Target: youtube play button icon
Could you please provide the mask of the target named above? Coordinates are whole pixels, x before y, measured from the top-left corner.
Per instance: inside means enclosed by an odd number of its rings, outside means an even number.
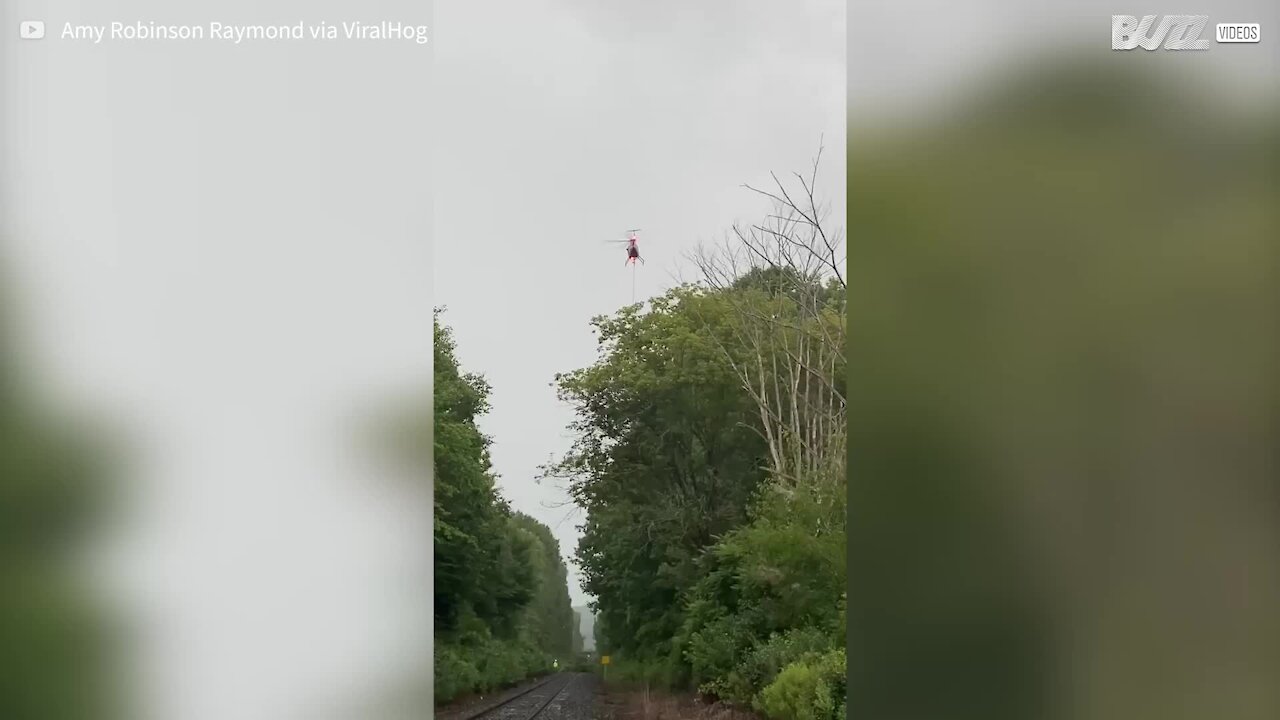
[[[22,39],[36,40],[44,38],[45,32],[45,27],[43,21],[24,21],[20,23],[20,34]]]

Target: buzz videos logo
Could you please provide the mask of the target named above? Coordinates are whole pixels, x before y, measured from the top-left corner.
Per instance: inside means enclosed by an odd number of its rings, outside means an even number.
[[[1141,48],[1150,52],[1162,48],[1172,51],[1186,50],[1203,51],[1211,48],[1211,41],[1203,36],[1209,21],[1209,15],[1146,15],[1141,18],[1129,15],[1112,15],[1112,50],[1128,51]],[[1257,43],[1260,39],[1260,26],[1256,23],[1224,23],[1216,25],[1216,39],[1218,43]]]
[[[1150,29],[1159,16],[1147,15],[1140,20],[1136,16],[1112,15],[1112,50],[1132,50],[1140,47],[1148,51],[1160,48],[1162,40],[1165,50],[1207,50],[1210,46],[1209,40],[1200,38],[1210,18],[1206,15],[1164,15],[1153,34]]]

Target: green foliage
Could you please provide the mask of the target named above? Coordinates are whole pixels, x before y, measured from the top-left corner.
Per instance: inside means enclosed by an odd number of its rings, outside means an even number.
[[[768,687],[784,669],[796,662],[834,650],[833,643],[834,638],[828,633],[813,627],[798,627],[773,635],[766,641],[755,648],[737,668],[736,672],[750,689]],[[752,696],[731,698],[743,702],[750,702]]]
[[[844,717],[846,658],[846,650],[842,647],[822,655],[810,654],[799,660],[787,665],[761,693],[755,707],[770,717],[780,720],[840,720]]]
[[[517,682],[533,674],[551,670],[553,660],[571,657],[577,632],[567,588],[567,570],[551,530],[527,515],[512,512],[496,490],[489,459],[490,440],[479,431],[475,420],[488,409],[489,387],[482,377],[461,372],[451,331],[440,325],[438,312],[435,322],[434,429],[435,541],[435,650],[434,695],[438,704],[469,692],[484,692]]]
[[[596,623],[609,640],[609,650],[644,660],[666,662],[673,650],[671,642],[682,621],[680,594],[706,572],[699,559],[717,538],[743,522],[751,495],[762,478],[763,441],[746,425],[752,409],[733,374],[722,361],[721,343],[732,333],[726,319],[732,308],[716,297],[683,288],[654,301],[652,310],[641,316],[633,306],[614,317],[593,320],[605,353],[598,364],[558,377],[559,396],[580,410],[575,447],[555,470],[571,478],[571,493],[588,512],[577,554],[586,590],[596,597]]]
[[[614,657],[610,680],[690,688],[781,718],[827,718],[844,709],[845,523],[844,423],[839,411],[827,425],[801,426],[803,408],[779,406],[775,416],[763,411],[751,388],[786,386],[795,375],[743,382],[742,367],[772,374],[800,339],[815,344],[843,334],[844,302],[836,284],[782,270],[758,268],[719,290],[679,288],[654,301],[645,315],[633,307],[596,321],[601,353],[595,365],[557,377],[561,397],[577,408],[576,445],[554,470],[569,478],[574,498],[588,513],[577,555],[596,605],[597,649]],[[843,398],[843,354],[821,366],[825,385]],[[805,455],[814,442],[791,431],[822,427],[831,452]],[[765,325],[745,325],[763,317]]]
[[[570,633],[571,644],[570,645],[570,654],[576,657],[580,655],[584,652],[584,640],[580,630],[582,622],[580,613],[575,609],[571,608],[572,620],[572,630]]]
[[[592,630],[594,647],[597,654],[609,654],[610,650],[608,646],[600,624],[597,619],[593,624]]]
[[[713,551],[719,567],[686,593],[688,614],[681,641],[700,690],[740,704],[752,704],[785,666],[804,657],[843,646],[845,633],[843,483],[812,483],[785,490],[772,482],[763,492],[751,522],[725,536]]]
[[[740,660],[750,649],[755,636],[738,615],[722,615],[690,632],[682,645],[686,646],[685,657],[691,667],[693,677],[702,682],[701,690],[728,698],[740,696],[735,670]]]
[[[437,703],[445,702],[467,692],[487,692],[516,683],[534,674],[550,671],[552,659],[526,639],[513,639],[493,637],[485,626],[481,625],[472,629],[464,637],[438,638],[435,643],[434,662],[434,694]]]
[[[437,700],[453,698],[482,686],[482,678],[476,664],[476,653],[467,653],[461,648],[437,641],[434,650],[434,676],[433,691]]]
[[[534,646],[563,661],[575,653],[575,645],[581,646],[581,638],[576,625],[576,616],[570,604],[568,593],[568,573],[560,554],[559,546],[549,528],[524,514],[516,513],[512,520],[525,535],[524,541],[531,548],[529,569],[533,586],[533,595],[525,610],[524,625]]]
[[[732,340],[731,306],[716,296],[681,287],[653,301],[651,311],[642,315],[634,307],[595,321],[603,353],[596,365],[557,377],[560,397],[578,408],[577,443],[554,471],[570,478],[573,496],[588,512],[577,554],[584,576],[584,588],[596,597],[597,625],[610,651],[666,668],[662,675],[678,677],[679,654],[671,642],[683,622],[682,593],[706,572],[700,558],[718,537],[743,523],[751,497],[763,477],[763,442],[748,424],[754,411],[732,370],[723,362],[723,347]]]

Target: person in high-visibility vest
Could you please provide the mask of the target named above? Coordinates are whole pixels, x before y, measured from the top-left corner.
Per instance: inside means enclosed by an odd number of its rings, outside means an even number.
[[[553,659],[553,669],[558,669],[558,659]]]

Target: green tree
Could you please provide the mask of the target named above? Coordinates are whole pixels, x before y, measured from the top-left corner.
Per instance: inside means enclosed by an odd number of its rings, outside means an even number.
[[[751,497],[763,476],[764,441],[748,425],[753,408],[721,353],[733,334],[727,316],[732,308],[719,297],[693,288],[680,288],[652,301],[650,311],[642,314],[633,306],[612,317],[594,319],[603,356],[595,365],[557,377],[560,397],[578,408],[577,442],[554,471],[570,478],[571,494],[588,512],[577,554],[585,579],[584,588],[596,597],[597,626],[613,652],[664,664],[668,675],[678,674],[682,665],[673,640],[682,623],[681,594],[705,572],[705,552],[720,535],[741,524]]]
[[[527,599],[524,587],[495,587],[502,576],[500,564],[513,565],[508,535],[503,528],[508,510],[497,493],[490,469],[489,440],[477,427],[476,418],[488,410],[489,387],[482,377],[462,373],[458,366],[451,331],[440,325],[438,311],[434,329],[434,558],[435,588],[434,606],[437,632],[455,630],[464,607],[485,619],[494,619]]]
[[[527,607],[525,625],[529,630],[531,640],[539,650],[563,661],[574,653],[574,637],[580,638],[575,624],[576,616],[572,608],[568,592],[567,569],[561,556],[558,543],[547,526],[522,513],[515,513],[515,521],[527,537],[532,549],[531,558],[536,584],[533,600]]]
[[[581,633],[582,617],[581,613],[577,609],[571,610],[573,616],[572,620],[573,624],[573,628],[571,636],[571,643],[570,652],[575,657],[579,656],[584,650],[584,639]]]
[[[434,693],[439,704],[468,691],[486,691],[524,679],[531,674],[549,669],[553,659],[568,659],[573,648],[573,614],[567,589],[567,571],[551,529],[524,514],[512,512],[497,490],[488,455],[492,440],[481,433],[475,421],[488,409],[489,386],[482,377],[461,371],[451,330],[440,324],[438,310],[435,319],[434,415],[433,419],[434,473],[435,650]]]

